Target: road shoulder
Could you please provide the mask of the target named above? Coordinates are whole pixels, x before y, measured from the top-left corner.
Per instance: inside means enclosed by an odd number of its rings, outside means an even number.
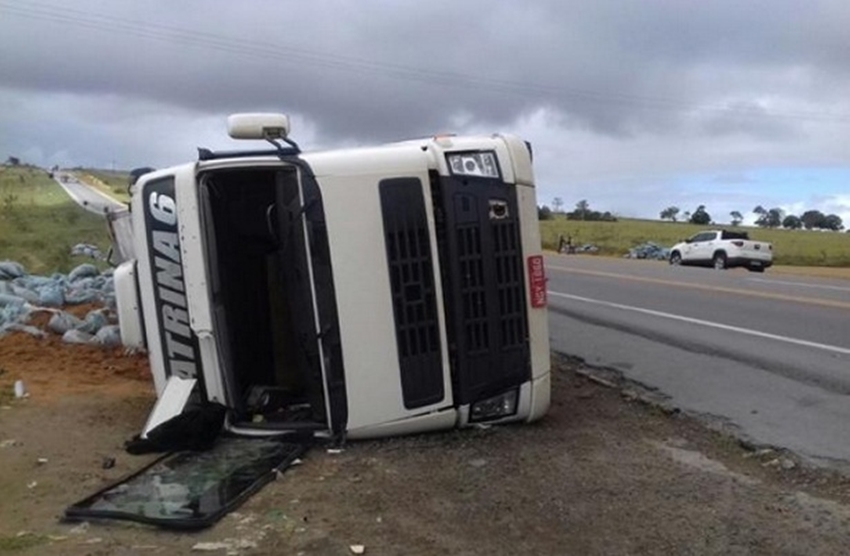
[[[117,468],[124,472],[144,462],[121,451],[121,443],[141,425],[150,397],[143,382],[131,390],[108,388],[111,379],[89,380],[87,367],[74,370],[87,385],[86,395],[40,397],[36,388],[29,400],[4,400],[3,435],[14,434],[15,443],[0,450],[5,471],[0,481],[5,510],[0,525],[0,548],[18,538],[35,543],[18,553],[46,554],[132,553],[142,551],[187,555],[197,543],[216,543],[234,553],[261,553],[282,550],[307,554],[348,554],[352,545],[365,545],[367,554],[632,553],[841,553],[850,541],[850,484],[844,477],[784,461],[788,456],[741,444],[730,435],[708,429],[696,419],[645,401],[627,383],[604,383],[578,360],[554,356],[553,401],[549,414],[538,424],[464,430],[378,441],[349,443],[341,453],[315,448],[301,465],[292,468],[212,529],[189,535],[118,524],[60,524],[56,518],[64,507],[114,479]],[[52,346],[43,346],[41,354],[31,354],[25,366],[9,363],[0,381],[3,390],[11,385],[12,375],[25,374],[35,358],[58,357]],[[120,363],[104,356],[99,373]],[[116,467],[102,469],[104,457],[115,457]]]

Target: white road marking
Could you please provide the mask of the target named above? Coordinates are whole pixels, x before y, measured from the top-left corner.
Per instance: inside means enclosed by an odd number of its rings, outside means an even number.
[[[56,183],[71,197],[74,202],[82,206],[82,199],[69,187],[58,178],[55,178]]]
[[[808,298],[792,295],[732,287],[685,282],[673,280],[622,274],[611,272],[564,267],[553,265],[546,265],[547,270],[581,274],[586,275],[597,276],[648,283],[657,284],[674,287],[726,293],[748,297],[757,297],[837,308],[850,309],[850,302],[819,298]]]
[[[747,278],[751,281],[772,284],[790,285],[794,286],[816,288],[827,289],[841,291],[846,291],[850,292],[850,287],[837,286],[817,284],[810,284],[797,282],[774,280],[755,278]]]
[[[58,178],[53,178],[72,199],[82,208],[92,213],[103,215],[105,209],[116,210],[123,208],[127,206],[86,184],[78,180],[72,176],[75,182],[64,183]],[[92,200],[85,199],[78,193],[81,191],[86,191],[94,193],[103,198],[106,203],[102,205]],[[74,191],[74,186],[81,188],[79,191]]]
[[[850,349],[846,348],[768,333],[689,317],[611,302],[551,291],[547,293],[552,296],[634,312],[714,328],[787,343],[824,350],[844,355],[850,355]]]

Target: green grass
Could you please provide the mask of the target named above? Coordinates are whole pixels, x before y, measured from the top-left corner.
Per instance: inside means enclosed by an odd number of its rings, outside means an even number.
[[[98,169],[82,169],[74,171],[75,175],[82,181],[99,189],[116,200],[126,203],[130,202],[128,191],[129,172]]]
[[[108,249],[109,241],[104,217],[90,213],[77,206],[43,170],[24,167],[2,167],[0,171],[0,260],[9,259],[19,261],[33,274],[45,274],[55,271],[66,272],[83,261],[70,257],[70,248],[77,243],[95,243],[104,253]],[[571,235],[574,244],[596,244],[602,254],[621,256],[634,246],[649,241],[667,247],[708,227],[688,224],[643,220],[622,219],[617,222],[595,222],[567,221],[562,216],[541,223],[541,234],[544,248],[556,250],[559,234]],[[774,244],[775,263],[781,265],[838,267],[850,267],[850,234],[846,233],[741,228],[748,230],[752,239],[768,241]],[[121,187],[125,195],[126,173],[86,169],[77,174],[90,174],[111,187]]]
[[[65,192],[43,170],[25,167],[3,167],[0,171],[0,260],[14,260],[24,265],[28,272],[35,274],[47,274],[57,271],[66,272],[85,260],[70,255],[70,248],[77,243],[92,243],[105,252],[110,244],[104,217],[90,213],[75,204]]]
[[[577,245],[588,243],[598,246],[602,254],[620,256],[626,254],[630,248],[648,241],[668,247],[702,230],[717,228],[733,229],[729,226],[707,226],[646,220],[621,219],[616,222],[595,222],[569,221],[560,216],[551,220],[541,222],[541,235],[544,248],[553,250],[557,248],[559,234],[572,236],[573,243]],[[797,230],[737,228],[748,231],[751,239],[771,242],[774,247],[774,260],[777,265],[850,267],[850,234],[846,233]]]
[[[10,553],[28,549],[46,543],[49,539],[45,536],[28,533],[18,535],[0,536],[0,553]]]

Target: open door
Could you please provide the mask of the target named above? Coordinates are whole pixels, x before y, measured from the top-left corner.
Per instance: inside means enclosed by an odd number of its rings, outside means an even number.
[[[273,480],[307,450],[310,440],[291,436],[271,438],[225,436],[220,438],[211,450],[200,452],[180,452],[166,455],[130,476],[68,507],[64,516],[66,520],[110,519],[129,520],[174,529],[200,529],[211,525],[238,506],[267,483]]]

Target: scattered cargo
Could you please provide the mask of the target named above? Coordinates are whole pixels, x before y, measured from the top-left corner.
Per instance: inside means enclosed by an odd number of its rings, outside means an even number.
[[[661,260],[667,260],[670,253],[670,249],[659,245],[650,241],[631,248],[624,258],[642,259]]]
[[[37,276],[28,274],[22,265],[13,261],[0,261],[0,337],[13,330],[43,337],[47,332],[62,336],[63,340],[72,343],[94,343],[104,345],[120,345],[120,336],[114,317],[115,295],[111,269],[102,272],[89,263],[79,265],[67,274],[56,273],[50,276]],[[63,306],[85,304],[90,303],[104,307],[89,311],[82,319],[62,310]],[[45,330],[28,324],[32,316],[40,312],[52,313]]]

